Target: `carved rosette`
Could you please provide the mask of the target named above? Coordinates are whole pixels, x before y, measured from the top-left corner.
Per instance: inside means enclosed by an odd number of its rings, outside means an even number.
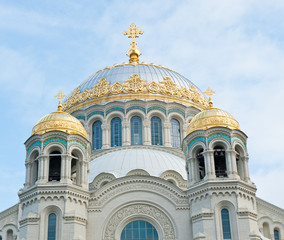
[[[137,74],[132,74],[129,79],[128,79],[123,83],[117,82],[112,85],[104,78],[100,79],[98,83],[89,90],[87,89],[82,92],[81,93],[79,88],[76,89],[63,105],[64,111],[84,102],[108,96],[123,94],[159,94],[168,96],[189,101],[197,104],[206,109],[209,105],[208,100],[201,94],[195,86],[191,85],[189,89],[184,88],[179,88],[176,83],[174,83],[170,77],[164,77],[164,80],[159,83],[152,81],[148,83]]]
[[[118,227],[121,223],[122,222],[128,219],[129,217],[134,216],[135,218],[140,215],[142,220],[144,215],[148,217],[153,218],[153,220],[159,223],[159,224],[162,228],[162,232],[163,236],[160,236],[161,239],[168,240],[173,240],[175,239],[175,235],[173,226],[171,222],[165,213],[153,206],[151,206],[144,204],[137,204],[129,206],[128,206],[121,209],[114,214],[111,218],[107,224],[104,235],[104,240],[115,240],[115,234]]]

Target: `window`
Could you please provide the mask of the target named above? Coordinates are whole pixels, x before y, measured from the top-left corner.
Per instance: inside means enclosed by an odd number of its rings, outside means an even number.
[[[215,171],[216,177],[227,177],[226,161],[225,150],[222,146],[217,146],[215,147],[214,148],[214,153]]]
[[[102,147],[102,127],[101,129],[102,122],[100,121],[95,121],[93,124],[92,130],[92,134],[93,150],[101,149]]]
[[[61,153],[58,151],[54,151],[50,154],[49,159],[49,181],[60,181],[61,167]]]
[[[38,153],[37,153],[32,157],[33,161],[32,159],[31,179],[31,185],[34,185],[38,179],[38,165],[39,167],[38,162]]]
[[[47,240],[56,240],[56,215],[53,213],[49,215],[48,218],[48,235]]]
[[[202,149],[198,151],[196,155],[196,157],[198,165],[199,176],[199,180],[202,180],[205,176],[205,166],[204,157],[202,153],[203,153],[203,149]]]
[[[122,132],[121,119],[117,117],[111,120],[111,147],[122,146]]]
[[[158,235],[157,231],[154,227],[153,225],[148,222],[140,220],[136,220],[138,221],[134,221],[126,225],[126,226],[122,231],[121,236],[121,240],[158,240]]]
[[[229,215],[229,211],[226,209],[222,209],[221,211],[222,225],[223,235],[223,239],[231,239],[230,221]]]
[[[140,117],[136,116],[135,116],[131,118],[131,145],[142,145],[142,121]]]
[[[171,139],[172,147],[180,148],[181,147],[181,143],[180,126],[179,121],[175,119],[171,119]]]
[[[7,240],[14,240],[13,231],[14,230],[9,229],[7,232]]]
[[[156,117],[152,117],[151,122],[151,135],[152,145],[162,145],[162,125],[161,120],[160,118],[155,116]]]
[[[270,231],[269,224],[266,222],[264,222],[263,225],[263,233],[264,237],[269,238],[270,238]]]
[[[276,229],[274,229],[274,240],[280,240],[280,238],[279,231]]]

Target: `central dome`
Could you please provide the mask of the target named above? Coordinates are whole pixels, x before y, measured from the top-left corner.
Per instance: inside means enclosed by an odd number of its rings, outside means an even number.
[[[180,74],[167,68],[153,64],[139,63],[125,63],[119,65],[117,64],[99,71],[90,76],[76,88],[73,92],[64,102],[63,106],[65,111],[72,112],[77,110],[94,104],[124,99],[157,99],[158,94],[161,101],[178,102],[187,105],[192,105],[202,110],[208,106],[208,100],[200,90],[189,80]]]
[[[157,83],[161,83],[164,79],[164,77],[170,77],[173,82],[180,88],[184,87],[185,88],[189,89],[192,85],[196,87],[192,82],[180,74],[174,71],[164,67],[151,64],[139,63],[141,64],[129,64],[115,65],[111,67],[108,67],[97,72],[88,77],[86,80],[79,85],[80,91],[82,92],[87,89],[89,90],[103,78],[106,78],[108,82],[112,85],[117,82],[124,83],[128,79],[129,79],[131,75],[135,74],[139,75],[141,79],[145,80],[146,83],[153,81]],[[202,92],[199,90],[200,94]]]

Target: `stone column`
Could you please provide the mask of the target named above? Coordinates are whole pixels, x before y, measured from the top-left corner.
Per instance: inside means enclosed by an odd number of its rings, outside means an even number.
[[[82,168],[81,177],[82,181],[81,183],[82,187],[86,187],[87,189],[88,185],[88,161],[84,160],[82,163]]]
[[[61,157],[61,173],[60,182],[63,183],[72,183],[71,178],[71,162],[72,156],[67,154],[62,154]]]
[[[150,121],[149,122],[148,118],[145,118],[144,122],[143,123],[144,134],[142,135],[144,136],[143,141],[143,145],[151,145],[151,136]]]
[[[215,170],[214,155],[214,151],[212,150],[207,150],[209,151],[204,151],[203,153],[205,164],[205,171],[206,175],[204,179],[205,180],[215,179],[216,177]]]
[[[244,180],[247,182],[251,181],[250,180],[249,172],[248,161],[248,157],[246,156],[242,157],[241,156],[241,161],[243,161],[244,169]]]
[[[194,184],[196,182],[195,175],[195,165],[194,167],[195,158],[192,157],[188,159],[189,167],[189,184],[190,186]]]
[[[130,124],[127,122],[126,121],[125,117],[124,120],[122,124],[122,145],[125,146],[130,145]]]
[[[105,123],[103,123],[101,127],[102,127],[102,149],[105,149],[110,147],[109,135],[109,131],[110,127]]]
[[[229,159],[226,159],[226,164],[228,163],[231,165],[227,165],[227,169],[228,177],[230,177],[240,179],[239,175],[238,175],[236,159],[236,152],[232,149],[230,149],[226,151],[226,157]]]
[[[168,119],[167,119],[163,126],[164,126],[163,129],[163,131],[162,131],[164,135],[164,146],[169,147],[171,147],[171,132],[170,134],[171,129],[171,125]]]
[[[29,187],[31,184],[31,164],[30,162],[26,162],[25,164],[26,168],[26,176],[25,183],[25,187]]]
[[[38,165],[39,163],[38,170],[38,183],[44,183],[48,182],[48,170],[49,172],[48,160],[49,156],[47,155],[40,155],[38,159]]]

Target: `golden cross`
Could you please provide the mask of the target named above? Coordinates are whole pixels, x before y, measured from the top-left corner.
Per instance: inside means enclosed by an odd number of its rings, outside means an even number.
[[[62,98],[63,99],[66,95],[62,93],[61,89],[58,94],[57,92],[57,94],[53,97],[57,97],[55,98],[59,99],[60,103]]]
[[[61,89],[58,94],[57,92],[57,94],[53,97],[57,97],[55,98],[59,99],[58,107],[57,111],[60,112],[62,111],[63,107],[62,106],[61,99],[63,99],[66,95],[62,93]]]
[[[216,91],[213,91],[209,86],[208,88],[204,93],[208,96],[209,96],[210,99],[211,97],[215,92]]]
[[[204,92],[208,97],[209,95],[209,100],[208,98],[209,102],[209,107],[212,108],[213,108],[213,103],[211,97],[215,92],[216,91],[213,91],[209,86],[208,89]]]
[[[141,35],[145,32],[143,30],[139,30],[138,27],[137,28],[135,24],[131,24],[130,26],[131,27],[127,29],[129,30],[123,32],[124,35],[128,35],[128,38],[132,38],[132,42],[135,42],[135,38],[138,38],[140,33]]]

